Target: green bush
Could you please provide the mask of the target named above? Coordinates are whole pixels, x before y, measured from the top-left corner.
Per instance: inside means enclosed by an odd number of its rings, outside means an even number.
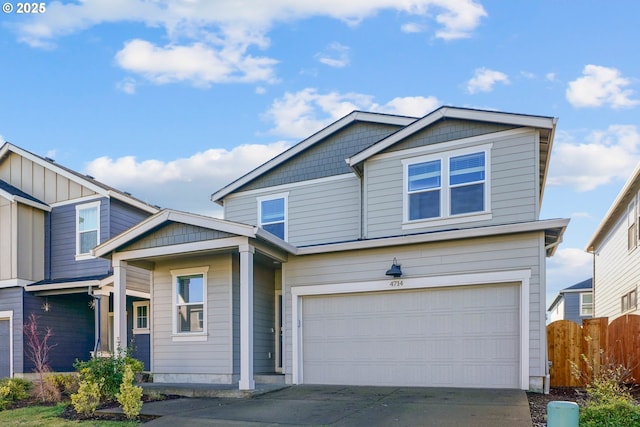
[[[5,409],[10,404],[20,400],[27,399],[30,395],[31,383],[26,380],[18,378],[8,379],[10,378],[0,379],[0,410]]]
[[[588,404],[584,407],[580,409],[580,427],[625,427],[640,426],[640,407],[632,402],[624,399],[620,399],[616,401],[611,400],[607,403],[598,404],[594,403]]]
[[[101,398],[107,401],[115,401],[120,388],[126,366],[129,366],[135,375],[142,372],[144,366],[142,362],[131,357],[128,354],[124,356],[111,355],[110,357],[94,357],[87,361],[75,361],[74,366],[79,372],[80,381],[89,381],[100,384],[100,394]]]
[[[142,397],[143,391],[142,387],[136,386],[133,385],[134,379],[134,374],[130,366],[126,364],[125,370],[120,388],[120,393],[117,394],[117,399],[121,406],[125,415],[130,419],[136,418],[139,414],[143,404],[141,399]]]
[[[79,385],[78,391],[71,396],[71,401],[74,408],[78,413],[87,416],[92,415],[100,404],[101,400],[100,390],[102,383],[90,380],[82,380]]]
[[[69,397],[78,391],[80,381],[78,376],[74,374],[51,373],[45,377],[45,381],[48,387],[54,388],[64,397]]]

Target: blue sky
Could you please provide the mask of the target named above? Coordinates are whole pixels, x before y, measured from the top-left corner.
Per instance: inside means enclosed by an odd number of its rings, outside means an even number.
[[[556,256],[548,261],[548,305],[559,290],[591,276],[591,257],[582,250],[640,158],[640,134],[637,117],[640,110],[639,3],[634,1],[604,1],[403,0],[244,0],[171,0],[96,0],[45,2],[43,14],[17,14],[18,2],[8,0],[0,16],[0,138],[87,174],[156,205],[218,216],[220,212],[208,196],[220,187],[354,109],[421,116],[443,104],[559,117],[542,217],[572,219]]]

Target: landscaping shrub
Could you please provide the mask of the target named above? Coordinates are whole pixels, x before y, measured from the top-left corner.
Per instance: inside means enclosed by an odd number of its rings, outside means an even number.
[[[126,365],[125,370],[120,388],[120,392],[116,396],[118,401],[122,407],[124,414],[130,419],[136,418],[139,414],[142,407],[142,397],[143,391],[142,387],[136,386],[133,385],[134,379],[134,374],[131,366]]]
[[[56,389],[63,398],[69,398],[70,396],[78,391],[80,381],[78,376],[74,374],[51,373],[45,377],[45,381],[47,384],[47,388],[52,388]]]
[[[14,402],[28,398],[30,394],[31,383],[26,380],[18,378],[8,379],[10,378],[0,379],[0,410],[4,409]]]
[[[78,391],[74,394],[71,397],[72,404],[77,413],[86,416],[94,415],[93,414],[100,404],[101,400],[101,382],[97,382],[92,380],[87,379],[80,382]]]
[[[108,401],[115,401],[121,385],[126,365],[130,367],[134,375],[142,372],[144,366],[142,362],[133,358],[128,353],[124,356],[112,355],[109,357],[94,357],[87,361],[75,361],[74,366],[79,372],[80,381],[89,381],[100,385],[100,393],[101,399]]]
[[[640,426],[640,407],[633,403],[624,399],[614,401],[610,401],[607,403],[590,403],[580,409],[580,427],[621,427]]]

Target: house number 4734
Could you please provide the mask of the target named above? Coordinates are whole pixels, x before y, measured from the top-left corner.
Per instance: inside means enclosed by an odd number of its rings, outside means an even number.
[[[392,280],[389,285],[392,287],[402,287],[403,285],[403,281],[401,280]]]

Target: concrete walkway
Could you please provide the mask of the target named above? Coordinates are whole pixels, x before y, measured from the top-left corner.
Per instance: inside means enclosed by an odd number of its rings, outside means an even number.
[[[301,385],[293,386],[248,398],[187,398],[145,403],[141,412],[146,415],[153,415],[161,417],[144,425],[149,427],[214,426],[343,426],[433,426],[444,427],[453,426],[496,427],[532,426],[528,402],[525,391],[507,390],[433,388],[324,386]]]

